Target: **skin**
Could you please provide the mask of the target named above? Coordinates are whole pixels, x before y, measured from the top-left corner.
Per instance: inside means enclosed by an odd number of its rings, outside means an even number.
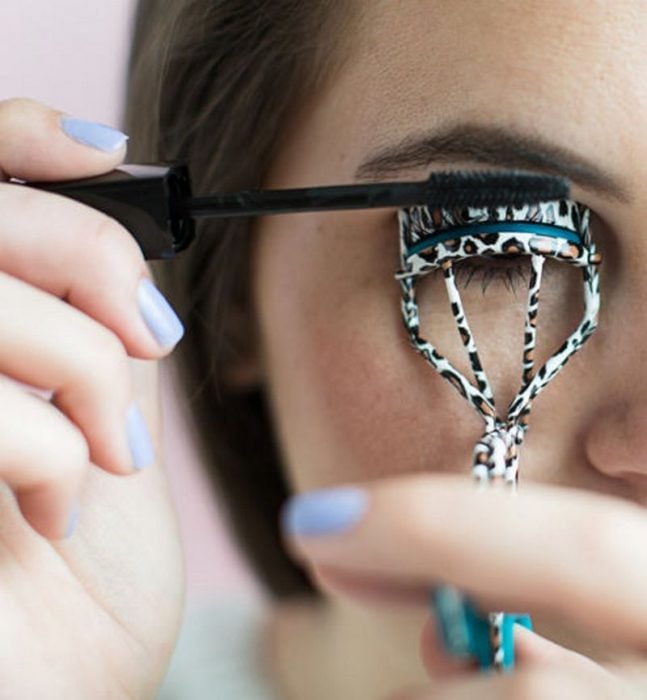
[[[348,534],[286,539],[286,546],[311,570],[326,597],[319,607],[285,606],[270,625],[271,666],[286,697],[335,697],[398,698],[410,683],[421,688],[417,697],[578,697],[633,697],[619,666],[640,665],[647,631],[647,613],[642,594],[647,584],[647,562],[639,545],[647,531],[647,463],[644,458],[647,405],[642,358],[645,342],[644,305],[647,298],[647,241],[639,234],[646,216],[647,146],[643,128],[647,114],[647,19],[641,2],[430,2],[363,3],[349,58],[329,86],[294,116],[266,184],[274,188],[352,182],[357,168],[371,154],[414,133],[443,129],[458,122],[513,128],[539,137],[592,162],[622,183],[623,202],[589,186],[573,185],[572,196],[593,210],[593,235],[603,255],[600,329],[536,403],[521,456],[520,497],[474,493],[467,476],[472,448],[483,427],[473,410],[408,347],[400,319],[398,289],[392,274],[398,268],[396,214],[389,210],[268,217],[259,223],[256,237],[254,291],[262,353],[260,364],[269,392],[289,478],[296,492],[352,484],[361,485],[369,492],[369,512]],[[442,578],[458,584],[489,609],[520,609],[532,612],[538,634],[519,634],[519,671],[510,679],[457,674],[431,635],[424,595],[429,583]],[[508,398],[517,387],[521,333],[518,299],[496,280],[483,294],[477,282],[466,289],[468,313],[499,322],[500,337],[486,341],[487,323],[475,321],[476,337],[499,394]],[[560,312],[558,325],[543,332],[560,340],[580,313],[564,303],[580,289],[564,271],[555,272],[539,315]],[[456,157],[404,169],[382,179],[422,179],[430,170],[486,166]],[[445,319],[429,316],[441,349],[457,350],[454,327]],[[387,605],[368,599],[367,592],[386,587],[401,600]],[[428,298],[435,299],[441,286],[431,281]],[[354,674],[337,672],[351,658]]]
[[[182,554],[166,477],[160,466],[156,360],[171,351],[158,346],[137,310],[136,289],[140,278],[150,276],[137,245],[126,231],[104,215],[60,197],[3,182],[0,186],[1,310],[0,393],[0,513],[2,650],[0,662],[4,698],[153,698],[166,668],[181,618],[184,589]],[[124,159],[125,147],[109,154],[75,143],[59,127],[60,113],[28,100],[0,101],[0,174],[34,181],[75,179],[109,171]],[[155,464],[134,475],[126,439],[125,414],[133,399],[138,402],[157,448]],[[80,507],[75,535],[63,539],[76,502]],[[24,385],[51,392],[51,401],[27,389]]]

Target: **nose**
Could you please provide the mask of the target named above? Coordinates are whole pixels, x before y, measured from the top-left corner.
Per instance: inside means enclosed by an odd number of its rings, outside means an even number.
[[[615,478],[629,478],[640,475],[647,475],[647,398],[630,397],[611,402],[596,414],[587,427],[585,438],[585,450],[590,464],[602,473]]]
[[[612,478],[629,479],[647,475],[647,374],[644,370],[647,360],[647,340],[644,301],[647,297],[647,240],[630,235],[647,213],[642,205],[640,211],[632,212],[627,209],[615,235],[601,227],[602,238],[606,243],[601,272],[602,303],[598,329],[590,341],[591,363],[588,367],[595,391],[587,396],[590,414],[585,410],[584,450],[591,466]]]

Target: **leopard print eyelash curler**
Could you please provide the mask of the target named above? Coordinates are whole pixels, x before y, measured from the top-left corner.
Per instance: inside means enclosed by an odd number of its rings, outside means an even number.
[[[470,208],[455,210],[416,207],[399,210],[401,270],[395,275],[400,282],[402,317],[411,342],[416,351],[461,393],[483,418],[485,429],[473,452],[472,475],[481,488],[500,480],[515,491],[518,479],[518,456],[527,428],[527,420],[533,401],[596,329],[600,301],[598,268],[601,258],[591,240],[589,227],[590,209],[571,200],[558,200],[520,207]],[[479,357],[478,350],[466,316],[454,273],[454,262],[473,257],[493,257],[507,255],[530,255],[531,266],[525,320],[522,374],[520,388],[510,404],[505,419],[497,416],[492,388]],[[480,666],[508,670],[513,666],[512,624],[517,621],[529,627],[529,618],[500,612],[490,613],[486,620],[478,615],[470,603],[450,587],[440,586],[432,594],[433,605],[441,610],[441,634],[447,646],[461,656],[476,656]],[[581,322],[559,348],[539,369],[535,369],[534,354],[536,343],[538,310],[543,267],[547,257],[581,268],[584,292],[584,312]],[[468,379],[421,334],[416,284],[421,278],[433,270],[442,271],[453,315],[469,359],[474,381]]]

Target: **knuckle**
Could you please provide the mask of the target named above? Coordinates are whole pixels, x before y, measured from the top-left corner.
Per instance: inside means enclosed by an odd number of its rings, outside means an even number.
[[[106,244],[111,246],[114,245],[123,234],[123,229],[116,221],[107,215],[97,211],[94,217],[94,225],[93,236],[98,243],[103,244],[106,240]]]
[[[589,581],[593,581],[599,578],[603,570],[617,572],[622,570],[625,551],[624,543],[631,539],[631,533],[634,525],[633,520],[624,509],[616,504],[604,504],[604,507],[597,507],[587,520],[586,527],[582,527],[583,523],[579,523],[579,527],[574,529],[574,540],[571,556],[574,552],[578,560],[578,566],[573,568],[583,573]]]
[[[62,480],[71,481],[77,481],[81,479],[89,463],[90,457],[89,445],[82,430],[61,413],[58,413],[58,422],[52,437],[51,452],[53,459],[47,469],[43,470],[40,482],[44,485],[57,483]]]
[[[49,196],[48,195],[34,188],[16,185],[15,183],[8,183],[0,182],[0,199],[2,202],[3,214],[3,218],[14,213],[9,211],[10,206],[14,208],[16,212],[28,212],[41,204],[43,196]]]
[[[93,212],[94,220],[94,243],[105,264],[113,264],[123,268],[124,264],[130,265],[134,268],[143,271],[145,263],[141,250],[135,240],[125,228],[114,219],[107,215],[99,212]]]
[[[104,326],[99,326],[95,335],[92,347],[87,355],[91,363],[89,370],[91,374],[100,378],[104,377],[112,383],[127,375],[129,370],[128,357],[126,350],[120,339],[110,330]]]
[[[82,431],[72,423],[68,421],[68,429],[65,433],[65,439],[64,449],[65,459],[61,461],[62,467],[68,477],[75,478],[80,478],[89,463],[90,457],[90,452],[88,443]]]
[[[18,97],[12,97],[0,101],[0,123],[12,120],[37,107],[41,106],[40,103],[28,98]]]
[[[445,539],[445,532],[438,538],[438,528],[435,523],[435,517],[433,511],[429,508],[430,498],[430,485],[428,479],[418,477],[411,485],[403,490],[400,494],[396,494],[396,499],[403,504],[407,503],[407,518],[402,519],[397,528],[402,530],[398,533],[402,540],[410,543],[412,551],[428,552],[430,556],[435,556],[439,547]]]

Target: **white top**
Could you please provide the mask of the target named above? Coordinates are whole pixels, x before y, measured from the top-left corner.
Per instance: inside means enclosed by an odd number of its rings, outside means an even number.
[[[262,667],[260,637],[264,613],[262,605],[233,601],[222,601],[216,604],[187,611],[173,657],[163,685],[156,700],[251,700],[277,700]]]

